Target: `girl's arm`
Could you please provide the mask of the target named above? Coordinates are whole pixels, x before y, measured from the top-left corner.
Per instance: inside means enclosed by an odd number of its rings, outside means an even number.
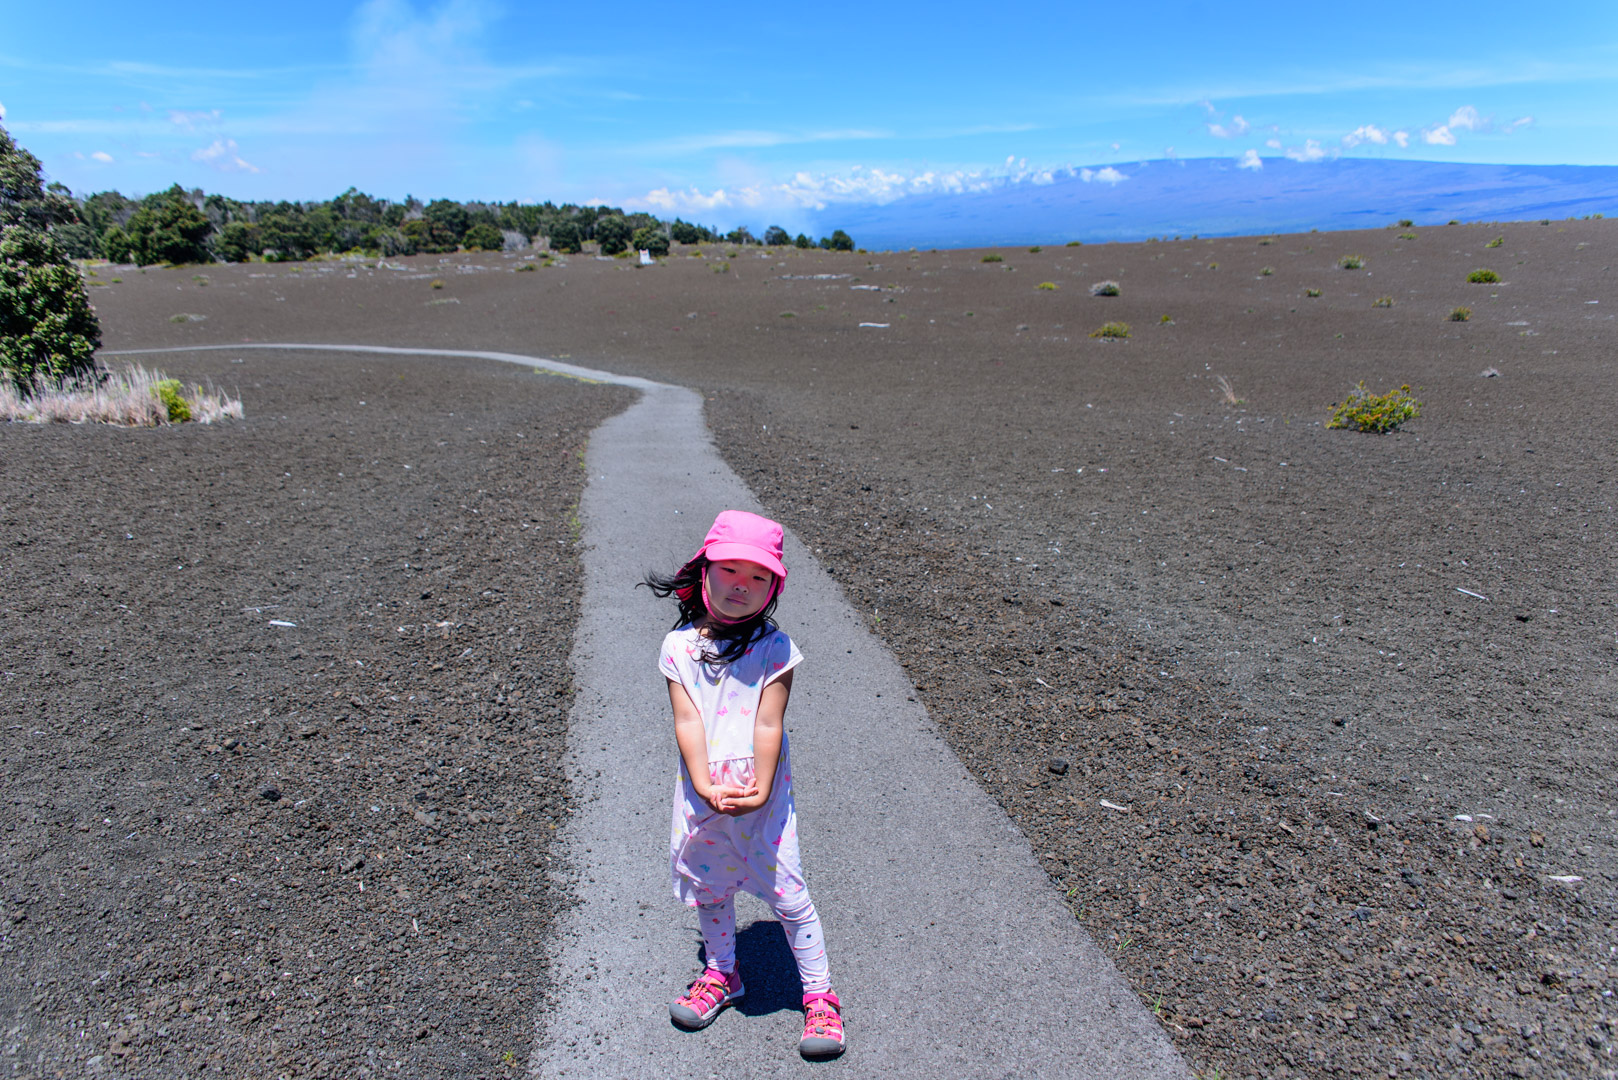
[[[701,714],[683,685],[674,679],[668,679],[670,700],[674,716],[676,740],[687,774],[696,793],[717,812],[730,813],[729,807],[740,796],[752,794],[752,790],[745,790],[730,786],[716,786],[712,784],[708,759],[706,732]]]
[[[764,806],[771,794],[783,739],[784,714],[789,699],[793,673],[790,669],[764,688],[755,718],[754,733],[754,791],[744,797],[729,799],[723,812],[735,815],[750,813]]]

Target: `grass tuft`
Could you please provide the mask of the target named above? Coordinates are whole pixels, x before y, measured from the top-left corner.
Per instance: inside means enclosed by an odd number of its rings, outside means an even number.
[[[1047,281],[1039,283],[1036,287],[1038,290],[1047,291],[1056,291],[1058,288],[1058,284]]]
[[[0,419],[15,422],[105,423],[119,426],[136,427],[193,421],[203,423],[243,416],[242,402],[205,386],[193,385],[188,394],[179,379],[168,379],[163,373],[133,365],[118,373],[100,371],[93,377],[75,380],[36,379],[31,393],[25,398],[10,380],[0,380]]]
[[[1266,266],[1259,271],[1259,276],[1272,276],[1275,272],[1274,267]]]
[[[1234,405],[1244,404],[1244,400],[1237,395],[1227,377],[1220,375],[1215,377],[1221,393],[1221,399],[1225,404]]]
[[[1421,414],[1421,403],[1410,395],[1411,387],[1407,384],[1381,395],[1371,394],[1361,380],[1342,403],[1336,405],[1326,427],[1336,429],[1340,428],[1380,434],[1397,430],[1404,422]]]
[[[1448,317],[1449,321],[1462,322],[1468,321],[1471,315],[1471,308],[1463,306],[1459,306],[1452,310]]]
[[[440,279],[435,278],[430,283],[430,289],[439,290],[444,288],[444,282]]]
[[[1089,337],[1104,339],[1124,339],[1130,337],[1130,326],[1125,322],[1109,321],[1090,333]]]
[[[1037,245],[1029,248],[1028,251],[1031,254],[1037,254],[1042,252],[1042,247]]]
[[[1484,246],[1491,249],[1500,247],[1504,244],[1504,239],[1503,235],[1499,235],[1489,241]]]
[[[1360,255],[1343,255],[1337,262],[1337,266],[1344,269],[1355,270],[1363,268],[1364,264],[1364,257]]]
[[[1315,288],[1308,288],[1304,291],[1307,298],[1319,298],[1322,294],[1322,290]]]
[[[985,263],[998,263],[1003,261],[1003,257],[998,254],[990,253],[981,257],[980,262]]]
[[[1108,280],[1092,284],[1090,291],[1091,295],[1111,297],[1121,295],[1121,289],[1117,282]]]
[[[1386,295],[1377,298],[1372,301],[1372,306],[1376,308],[1390,308],[1394,306],[1394,298],[1390,295]]]
[[[1500,277],[1495,271],[1485,268],[1480,268],[1469,273],[1466,280],[1470,283],[1477,284],[1492,284],[1500,282]]]

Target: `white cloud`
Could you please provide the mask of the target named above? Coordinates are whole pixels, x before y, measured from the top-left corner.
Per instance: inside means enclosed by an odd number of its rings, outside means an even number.
[[[211,126],[221,119],[221,110],[215,109],[207,111],[197,111],[169,110],[168,117],[171,123],[182,128],[187,131],[194,131],[199,126]]]
[[[1534,121],[1533,117],[1529,116],[1525,116],[1514,121],[1503,130],[1508,134],[1512,133],[1521,128],[1532,125]],[[3,108],[0,108],[0,117],[3,117]]]
[[[1268,148],[1278,150],[1282,148],[1282,141],[1276,138],[1271,138],[1266,140],[1265,144]]]
[[[4,121],[6,114],[6,110],[4,104],[0,102],[0,121]]]
[[[1327,153],[1316,140],[1307,139],[1303,148],[1289,147],[1285,152],[1285,156],[1294,161],[1309,163],[1320,161],[1326,157]]]
[[[91,159],[98,162],[110,164],[115,160],[110,154],[104,151],[96,151],[89,155]]]
[[[1447,126],[1450,130],[1470,130],[1475,131],[1484,130],[1488,123],[1481,119],[1477,109],[1469,104],[1456,110],[1449,119]]]
[[[1019,183],[1047,185],[1065,178],[1114,186],[1128,179],[1128,175],[1109,165],[1098,169],[1069,167],[1030,167],[1027,161],[1012,155],[998,169],[902,172],[856,166],[842,174],[816,174],[801,170],[787,180],[775,182],[754,178],[706,192],[694,186],[686,189],[658,188],[641,197],[622,200],[624,207],[666,213],[698,213],[742,209],[762,209],[783,214],[824,209],[827,205],[856,203],[882,205],[907,196],[985,191]]]
[[[1368,142],[1378,145],[1386,145],[1390,139],[1387,132],[1373,124],[1367,124],[1359,127],[1347,135],[1343,137],[1342,141],[1345,146],[1352,147]]]
[[[1209,133],[1218,138],[1237,138],[1243,136],[1250,130],[1251,125],[1238,113],[1233,117],[1229,126],[1218,123],[1211,123],[1207,125]]]
[[[1393,132],[1392,137],[1400,148],[1404,148],[1408,147],[1410,139],[1409,132],[1402,130]]]
[[[236,141],[232,139],[216,139],[210,146],[196,150],[191,156],[192,160],[204,163],[224,172],[239,172],[260,173],[260,169],[240,157]]]
[[[1449,128],[1443,124],[1423,130],[1421,134],[1424,142],[1430,145],[1437,145],[1452,146],[1456,144],[1456,138]]]
[[[1262,171],[1263,163],[1256,149],[1248,148],[1237,162],[1237,168],[1257,171]]]

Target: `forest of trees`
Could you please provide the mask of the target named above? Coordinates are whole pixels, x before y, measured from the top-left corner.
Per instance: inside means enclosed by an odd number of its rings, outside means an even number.
[[[665,256],[672,244],[714,243],[788,245],[852,251],[855,242],[841,229],[818,242],[771,225],[760,240],[744,227],[726,233],[678,219],[666,223],[652,215],[603,206],[467,202],[440,199],[425,203],[408,196],[402,203],[376,198],[352,188],[333,199],[320,202],[246,202],[177,185],[137,200],[113,191],[75,198],[64,186],[52,184],[51,190],[73,203],[78,219],[51,226],[57,246],[73,258],[103,258],[123,264],[238,262],[256,258],[289,262],[317,254],[359,251],[385,256],[546,246],[563,253],[578,253],[589,242],[608,255],[634,248]]]

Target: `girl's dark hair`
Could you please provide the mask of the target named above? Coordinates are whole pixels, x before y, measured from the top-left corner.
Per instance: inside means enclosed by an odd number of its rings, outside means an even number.
[[[689,623],[705,628],[711,645],[705,646],[699,660],[710,664],[728,664],[738,659],[756,642],[768,635],[775,628],[769,620],[778,602],[779,588],[774,588],[770,600],[756,613],[744,622],[729,623],[710,618],[703,594],[703,577],[710,563],[706,556],[698,555],[670,576],[651,570],[637,586],[644,585],[660,598],[675,596],[679,606],[679,616],[674,625],[676,629]]]

